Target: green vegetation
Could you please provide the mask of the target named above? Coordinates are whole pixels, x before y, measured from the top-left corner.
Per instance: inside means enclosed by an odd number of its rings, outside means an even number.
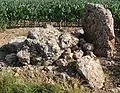
[[[13,74],[14,73],[8,72],[0,72],[0,93],[60,93],[60,87],[58,85],[44,84],[38,84],[40,85],[36,84],[29,84],[25,82],[23,82],[23,80],[16,79]]]
[[[20,22],[26,20],[28,20],[34,22],[53,21],[59,22],[63,21],[66,22],[77,21],[77,22],[81,20],[82,14],[83,9],[85,4],[85,0],[6,0],[0,0],[0,28],[12,27],[10,26],[12,25],[16,25]],[[110,9],[112,12],[114,16],[117,27],[120,27],[120,0],[86,0],[87,1],[89,2],[100,3],[104,5],[105,5],[105,7]]]
[[[58,21],[56,22],[65,21],[75,21],[80,20],[82,15],[81,12],[83,8],[83,0],[0,0],[0,27],[10,27],[13,21],[17,23],[13,23],[16,24],[20,21],[23,20],[37,21],[39,22],[46,21]]]
[[[19,76],[20,77],[15,77],[15,72],[11,71],[2,70],[1,72],[0,70],[0,93],[90,93],[86,91],[90,91],[90,89],[85,87],[81,85],[80,86],[82,87],[79,87],[79,82],[76,80],[74,81],[73,86],[69,87],[71,86],[67,85],[67,82],[65,86],[67,87],[63,90],[63,84],[54,84],[56,85],[48,84],[40,84],[31,82],[30,84],[29,80],[25,82],[24,79]]]

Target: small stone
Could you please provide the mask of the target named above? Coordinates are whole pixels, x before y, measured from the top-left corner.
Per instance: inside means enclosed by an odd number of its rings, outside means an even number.
[[[74,31],[73,32],[72,34],[76,37],[79,38],[84,34],[84,30],[82,29],[78,29]]]
[[[33,66],[29,65],[27,65],[29,70],[34,70]]]
[[[24,36],[21,36],[13,38],[8,42],[8,50],[11,52],[18,52],[21,48],[23,46],[24,42],[26,39],[26,37]]]
[[[45,66],[43,69],[46,71],[48,71],[52,72],[53,66]]]
[[[73,58],[73,53],[69,53],[71,54],[65,56],[66,61],[72,60]]]
[[[94,49],[94,48],[93,44],[88,43],[84,43],[86,44],[83,44],[82,49],[85,51],[93,51]]]
[[[29,52],[25,50],[22,50],[17,53],[18,61],[24,65],[26,65],[30,64],[30,53]]]
[[[59,59],[55,62],[57,66],[66,66],[67,65],[67,61],[64,59]]]
[[[6,67],[7,65],[5,62],[0,60],[0,69],[2,67]]]
[[[33,30],[28,32],[28,34],[27,38],[33,39],[37,39],[38,37],[39,28],[34,28]]]
[[[11,64],[17,61],[17,57],[15,53],[10,53],[12,54],[8,54],[5,56],[5,60],[10,64]]]
[[[73,57],[73,53],[71,53],[71,50],[72,49],[69,48],[65,49],[65,50],[62,54],[61,56],[68,61],[69,59],[70,61]]]
[[[76,50],[78,51],[74,51],[73,54],[73,58],[77,60],[78,59],[82,57],[84,53],[83,52],[82,50]]]
[[[17,73],[14,74],[15,77],[19,77],[19,74]]]
[[[70,48],[67,48],[66,50],[65,48],[64,55],[69,55],[71,53],[71,49]]]
[[[55,62],[51,60],[46,60],[44,61],[43,61],[41,65],[45,66],[49,66],[53,64]]]
[[[80,38],[79,42],[78,46],[79,44],[79,47],[82,47],[84,43],[85,45],[86,42],[84,38]]]
[[[82,50],[80,49],[82,48],[77,45],[76,45],[71,48],[72,52],[79,50]]]
[[[72,35],[68,33],[64,33],[60,35],[59,40],[59,46],[63,49],[64,49],[75,46],[75,44],[76,46],[79,41],[78,38],[77,38]]]

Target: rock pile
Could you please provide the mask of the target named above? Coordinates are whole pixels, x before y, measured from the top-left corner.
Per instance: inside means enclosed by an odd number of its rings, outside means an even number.
[[[95,59],[96,57],[93,52],[94,48],[93,44],[86,42],[86,40],[81,36],[84,34],[79,31],[76,33],[79,33],[79,37],[74,34],[75,32],[70,33],[66,32],[61,32],[52,26],[51,25],[47,25],[46,28],[36,28],[29,32],[28,31],[28,35],[26,37],[20,36],[13,39],[8,43],[8,50],[11,52],[7,55],[6,55],[5,59],[9,64],[13,64],[29,65],[50,66],[54,66],[53,65],[61,67],[66,66],[70,66],[68,65],[72,62],[75,62],[76,64],[77,71],[84,76],[85,76],[85,79],[89,82],[91,87],[94,87],[101,88],[103,84],[104,80],[104,74],[102,70],[102,68],[98,60],[96,61]],[[102,77],[97,77],[100,75]]]
[[[46,28],[36,28],[29,32],[28,33],[27,37],[23,36],[16,37],[9,41],[8,45],[8,49],[10,52],[10,54],[6,55],[5,59],[8,63],[15,62],[15,61],[18,62],[23,65],[30,65],[28,64],[37,65],[35,64],[44,65],[51,65],[55,63],[56,65],[65,66],[66,63],[67,65],[67,62],[72,60],[74,59],[76,60],[84,55],[83,51],[81,50],[84,49],[85,51],[89,50],[89,51],[93,50],[93,45],[90,44],[85,42],[83,42],[85,43],[80,45],[79,43],[81,43],[78,38],[71,34],[66,32],[61,32],[52,26],[48,24]]]

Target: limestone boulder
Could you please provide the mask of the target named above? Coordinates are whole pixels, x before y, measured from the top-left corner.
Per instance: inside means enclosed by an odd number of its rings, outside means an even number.
[[[108,9],[104,8],[104,6],[100,4],[87,3],[85,6],[82,22],[82,24],[84,31],[85,38],[87,41],[88,42],[93,44],[95,48],[94,53],[98,56],[109,57],[113,56],[113,52],[115,48],[115,42],[114,25],[114,21],[112,15],[112,14]]]
[[[77,45],[78,41],[79,43],[79,39],[72,35],[68,33],[64,33],[60,35],[59,40],[59,46],[63,49],[69,48],[74,46]]]
[[[62,53],[62,51],[58,43],[59,43],[59,37],[61,34],[61,32],[56,29],[52,26],[51,25],[47,25],[46,28],[36,28],[32,30],[28,33],[27,39],[25,41],[25,45],[29,47],[29,51],[32,59],[30,60],[32,60],[32,64],[36,63],[38,62],[42,64],[44,65],[48,65],[52,64],[55,60],[57,60]],[[42,62],[44,61],[44,63],[41,63]],[[40,58],[39,60],[37,59]],[[35,61],[36,59],[36,62]]]
[[[76,64],[76,68],[78,72],[78,74],[79,72],[81,76],[82,75],[90,85],[92,88],[102,88],[103,86],[104,81],[105,83],[105,78],[102,68],[98,59],[91,58],[90,56],[85,56],[81,58],[80,58]]]

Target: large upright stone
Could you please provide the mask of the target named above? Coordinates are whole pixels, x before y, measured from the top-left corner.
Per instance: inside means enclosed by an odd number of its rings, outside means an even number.
[[[113,56],[113,54],[115,42],[114,26],[114,22],[111,12],[107,9],[103,7],[105,6],[98,4],[89,3],[85,5],[84,13],[82,21],[83,28],[85,32],[85,37],[87,41],[93,44],[94,44],[95,50],[94,48],[94,52],[97,56],[101,56],[108,57]]]

